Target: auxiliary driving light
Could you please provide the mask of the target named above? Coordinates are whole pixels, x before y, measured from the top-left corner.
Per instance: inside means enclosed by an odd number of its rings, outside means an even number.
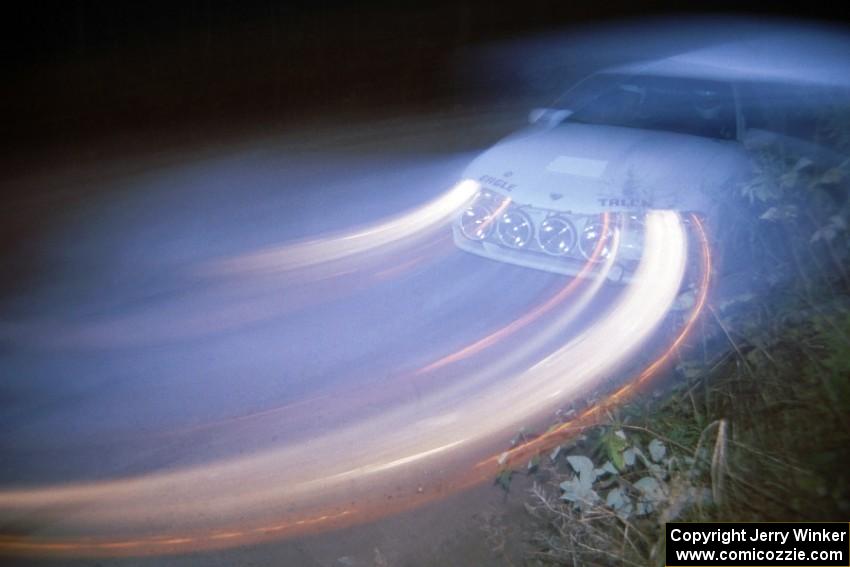
[[[523,212],[519,210],[512,210],[503,214],[499,220],[496,230],[501,241],[507,246],[518,249],[523,248],[530,242],[533,236],[533,229],[531,219]]]
[[[538,242],[542,250],[551,255],[558,256],[563,255],[570,251],[574,245],[576,240],[576,232],[572,224],[567,220],[558,216],[551,216],[543,221],[540,226],[537,235]]]
[[[613,230],[609,227],[606,233],[603,223],[598,220],[589,220],[583,229],[579,237],[578,242],[579,249],[582,255],[588,260],[601,261],[608,257],[611,251],[611,247],[613,239]],[[604,241],[595,258],[593,256],[598,244],[604,236]]]
[[[492,220],[493,214],[488,208],[482,205],[473,204],[463,212],[460,221],[460,228],[463,235],[472,240],[480,241],[486,239],[491,233],[493,228],[493,224]]]

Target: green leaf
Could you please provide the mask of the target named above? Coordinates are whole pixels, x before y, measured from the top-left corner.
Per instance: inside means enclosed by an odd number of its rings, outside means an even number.
[[[622,452],[628,447],[628,442],[611,427],[603,436],[601,442],[604,451],[609,460],[613,463],[616,468],[621,471],[625,470],[625,464]]]
[[[512,478],[514,471],[507,469],[500,472],[497,476],[495,480],[494,484],[502,488],[505,492],[509,492]]]
[[[539,468],[540,463],[541,459],[539,455],[535,455],[528,463],[527,468],[527,474],[532,474],[536,472]]]

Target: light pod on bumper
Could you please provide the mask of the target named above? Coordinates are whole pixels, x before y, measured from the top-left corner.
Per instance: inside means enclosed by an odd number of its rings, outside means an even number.
[[[601,261],[608,257],[611,252],[611,244],[613,239],[614,231],[609,225],[607,232],[601,219],[589,219],[585,225],[578,239],[578,246],[581,253],[587,260]],[[594,253],[600,240],[604,238],[604,243],[594,259]]]
[[[541,223],[537,235],[538,243],[543,251],[551,255],[560,256],[569,252],[575,244],[576,240],[576,231],[572,224],[565,218],[558,216],[550,216]]]
[[[502,213],[511,200],[488,190],[481,190],[475,196],[472,202],[461,214],[459,221],[459,227],[462,234],[469,240],[482,241],[488,238],[493,232],[496,218]]]
[[[512,209],[504,213],[499,219],[496,230],[500,239],[506,246],[519,249],[526,247],[533,238],[534,232],[532,222],[528,215],[519,209]]]
[[[464,236],[472,240],[476,240],[480,241],[485,239],[489,236],[493,229],[493,212],[487,207],[481,204],[474,204],[463,211],[460,221],[460,229]]]

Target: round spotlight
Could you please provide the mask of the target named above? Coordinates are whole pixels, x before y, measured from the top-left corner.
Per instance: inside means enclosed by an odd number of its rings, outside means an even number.
[[[563,255],[570,251],[574,245],[576,240],[576,233],[572,224],[567,220],[558,216],[546,218],[540,226],[537,235],[538,242],[540,246],[546,253],[557,256]]]
[[[531,220],[525,213],[519,210],[505,212],[501,217],[496,230],[501,241],[506,245],[513,248],[524,248],[531,240],[533,236],[533,229]]]
[[[492,231],[492,213],[488,208],[481,205],[472,205],[463,212],[460,221],[460,228],[462,233],[469,239],[479,241],[486,239]]]
[[[579,250],[586,259],[591,260],[598,244],[604,236],[604,241],[594,261],[601,261],[608,257],[610,253],[613,240],[613,229],[609,226],[606,233],[603,235],[604,225],[601,221],[595,220],[589,220],[579,236],[578,242]]]

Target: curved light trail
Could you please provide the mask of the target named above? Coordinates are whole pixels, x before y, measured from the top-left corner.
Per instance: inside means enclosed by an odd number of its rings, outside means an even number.
[[[504,359],[517,357],[510,352],[451,385],[339,429],[327,431],[308,439],[253,454],[178,470],[107,481],[0,491],[0,521],[7,526],[26,526],[23,535],[12,533],[0,537],[0,551],[11,553],[90,555],[176,552],[238,545],[363,521],[413,506],[488,479],[506,460],[489,456],[522,425],[539,420],[572,396],[591,387],[599,378],[613,374],[647,341],[667,313],[679,290],[687,260],[686,234],[678,214],[668,211],[648,212],[644,255],[633,281],[603,315],[547,357],[521,370],[504,375]],[[710,266],[707,244],[702,236],[703,278],[698,301],[683,331],[665,354],[630,385],[612,395],[612,402],[621,398],[654,373],[686,337],[704,304]],[[589,296],[540,329],[533,339],[541,344],[557,336]],[[350,254],[371,248],[363,243],[375,236],[381,243],[404,229],[396,223],[387,223],[385,231],[367,232],[354,238]],[[556,439],[554,433],[516,449],[509,462]],[[239,265],[250,270],[272,269],[276,257],[272,254]],[[310,249],[326,261],[340,258],[334,253],[324,255],[322,246],[314,243]],[[306,266],[309,260],[305,251],[299,260],[279,266]],[[466,190],[454,195],[461,205],[466,199]],[[442,209],[431,218],[445,218]],[[601,277],[589,290],[601,285]]]
[[[471,200],[480,187],[477,182],[468,179],[462,181],[449,191],[430,203],[415,210],[383,222],[368,226],[356,231],[328,236],[273,248],[220,261],[209,267],[208,272],[212,274],[276,274],[344,259],[380,249],[384,253],[387,247],[407,244],[411,238],[427,233],[451,221],[458,210]]]
[[[555,293],[517,318],[483,337],[452,352],[410,373],[401,373],[382,383],[381,391],[368,396],[368,402],[374,403],[385,402],[394,395],[392,387],[406,381],[414,384],[414,379],[455,363],[478,355],[486,350],[506,341],[522,329],[554,311],[588,282],[584,279],[594,270],[602,252],[609,244],[607,236],[597,242],[592,253],[577,275]],[[316,410],[331,397],[344,397],[351,401],[349,411],[355,413],[363,402],[362,387],[356,386],[337,390],[309,399],[231,418],[195,425],[187,429],[197,431],[212,429],[240,421],[254,421],[291,411],[298,405],[304,411]],[[567,311],[559,315],[559,325],[563,327],[587,305],[604,282],[604,277],[609,271],[616,255],[610,253],[599,269],[600,277],[590,282],[577,300],[568,306]],[[502,367],[527,355],[539,344],[525,344],[523,348],[506,350],[508,357],[500,357]],[[608,234],[607,228],[611,222],[610,214],[602,214],[603,235]],[[615,252],[619,245],[619,235],[615,233],[615,241],[609,246]],[[491,374],[497,370],[491,359],[489,369]],[[186,429],[169,432],[173,434],[186,434]]]
[[[605,213],[602,217],[602,233],[603,237],[598,240],[589,258],[585,262],[574,279],[557,293],[541,304],[511,323],[463,348],[456,351],[420,369],[417,373],[426,373],[474,355],[498,343],[536,320],[559,305],[574,293],[594,267],[607,243],[608,228],[611,221],[609,214]],[[594,291],[601,285],[610,269],[613,258],[617,256],[615,252],[610,254],[596,280]],[[588,302],[593,294],[586,294],[587,299],[578,306],[573,306],[573,312],[577,311]],[[506,200],[496,211],[492,219],[505,209],[510,201]],[[617,242],[612,245],[613,252],[618,246]]]
[[[281,316],[298,309],[347,295],[375,283],[393,278],[427,263],[454,249],[447,226],[455,214],[478,192],[479,184],[471,180],[464,180],[432,202],[391,219],[350,232],[329,235],[293,244],[288,244],[209,263],[186,271],[192,286],[192,299],[179,296],[171,303],[116,317],[78,322],[51,319],[19,323],[0,322],[0,338],[17,343],[76,349],[119,348],[149,344],[166,344],[233,330]],[[281,286],[286,286],[288,294],[280,294]],[[194,281],[200,275],[202,282]]]
[[[604,399],[588,408],[575,418],[562,423],[550,429],[542,435],[501,454],[478,463],[475,468],[490,469],[494,467],[509,468],[532,455],[554,448],[564,440],[584,428],[594,425],[607,409],[614,407],[636,393],[638,389],[657,374],[678,350],[690,334],[705,307],[711,282],[711,253],[704,227],[698,216],[693,213],[690,217],[699,240],[701,265],[700,270],[700,281],[697,287],[695,303],[681,330],[664,352],[650,364],[633,380],[628,382]]]

